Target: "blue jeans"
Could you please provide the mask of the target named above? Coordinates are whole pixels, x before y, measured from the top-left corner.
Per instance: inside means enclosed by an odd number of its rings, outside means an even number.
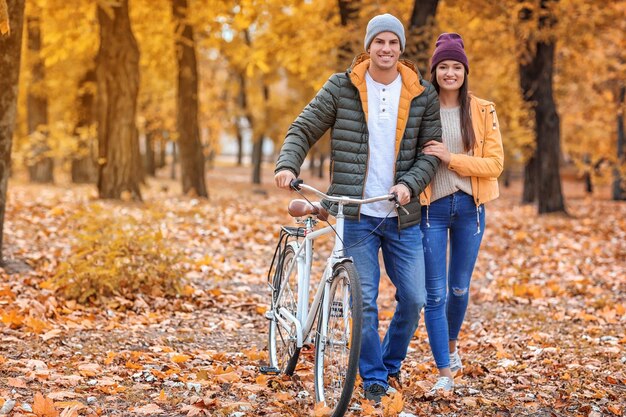
[[[450,367],[448,342],[457,340],[463,322],[469,299],[469,288],[472,274],[484,231],[485,221],[484,205],[476,207],[473,197],[463,192],[459,191],[453,194],[437,200],[430,205],[427,221],[426,207],[422,207],[421,229],[423,233],[423,246],[425,261],[427,301],[425,309],[425,321],[432,353],[438,369]],[[477,209],[480,220],[480,232],[477,226]],[[449,240],[450,244],[449,258],[446,259]]]
[[[361,214],[360,221],[346,219],[344,229],[344,240],[347,255],[352,257],[361,280],[363,297],[363,318],[362,341],[359,364],[359,370],[365,389],[375,383],[387,387],[388,374],[398,372],[407,352],[409,343],[417,327],[420,312],[425,303],[426,295],[424,283],[424,262],[421,249],[422,243],[419,224],[399,231],[397,218],[393,217],[384,219]],[[381,249],[387,274],[396,288],[396,309],[388,330],[382,342],[378,332],[378,313],[377,302],[380,278],[379,253]],[[382,221],[382,225],[376,231],[372,232]]]

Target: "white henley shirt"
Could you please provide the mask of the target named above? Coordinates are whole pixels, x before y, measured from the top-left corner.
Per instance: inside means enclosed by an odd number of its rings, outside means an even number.
[[[399,73],[396,79],[387,85],[375,82],[367,71],[366,76],[368,99],[368,118],[367,123],[369,134],[369,160],[366,181],[364,187],[364,197],[369,198],[387,194],[395,182],[395,142],[398,112],[402,83],[401,75]],[[360,212],[366,215],[376,217],[397,217],[393,202],[382,201],[374,203],[363,205]]]

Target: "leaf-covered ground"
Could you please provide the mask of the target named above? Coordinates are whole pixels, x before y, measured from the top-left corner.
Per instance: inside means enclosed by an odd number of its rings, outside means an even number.
[[[269,186],[250,187],[248,170],[222,168],[210,173],[210,202],[178,197],[178,185],[169,180],[150,181],[143,204],[98,201],[92,187],[43,187],[14,182],[10,184],[4,250],[9,265],[0,273],[0,413],[7,411],[13,416],[118,416],[141,415],[166,416],[306,416],[314,414],[311,355],[304,355],[294,378],[260,376],[257,368],[266,358],[266,320],[262,317],[268,306],[266,274],[279,224],[290,223],[285,209],[290,196]],[[622,416],[626,406],[626,204],[584,197],[576,185],[568,187],[568,216],[537,216],[533,207],[519,205],[519,188],[503,190],[503,197],[487,206],[487,227],[472,286],[471,302],[459,345],[466,369],[456,380],[457,388],[452,396],[427,399],[423,394],[437,379],[423,322],[416,333],[403,369],[403,394],[375,409],[366,404],[349,415],[396,415],[403,406],[404,413],[422,416]],[[180,261],[170,267],[186,278],[186,285],[178,298],[136,294],[132,297],[111,296],[96,304],[85,305],[64,298],[50,286],[51,279],[78,246],[80,219],[95,212],[96,225],[133,218],[124,232],[130,235],[157,233]],[[382,328],[388,325],[394,306],[392,285],[384,278],[379,302]],[[311,180],[323,188],[324,181]]]

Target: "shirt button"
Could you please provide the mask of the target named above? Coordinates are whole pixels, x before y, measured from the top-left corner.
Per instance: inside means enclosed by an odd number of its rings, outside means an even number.
[[[386,91],[383,87],[382,91],[385,92]]]
[[[383,98],[382,101],[385,101],[385,98]]]
[[[382,112],[385,112],[385,109],[382,109]]]

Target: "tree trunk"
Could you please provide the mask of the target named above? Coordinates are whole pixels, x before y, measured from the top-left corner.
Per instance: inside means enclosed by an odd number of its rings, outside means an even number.
[[[315,175],[316,171],[316,159],[317,153],[312,150],[311,150],[308,155],[309,159],[309,168],[311,176]]]
[[[236,119],[236,126],[238,146],[238,160],[237,165],[241,166],[243,162],[244,135],[243,132],[243,117],[247,119],[250,125],[249,127],[252,128],[252,122],[253,124],[252,116],[247,111],[247,103],[246,80],[245,75],[242,71],[237,74],[239,83],[239,93],[237,101],[240,110],[244,116],[237,116]]]
[[[95,184],[97,180],[97,167],[93,157],[94,151],[91,147],[89,148],[84,148],[82,152],[87,152],[90,154],[79,159],[73,159],[71,163],[71,174],[72,182],[78,184]]]
[[[348,68],[358,51],[362,51],[363,46],[362,39],[357,37],[352,40],[345,38],[343,42],[339,45],[337,58],[338,70],[342,71]],[[338,4],[340,17],[341,26],[346,27],[357,24],[361,4],[361,0],[338,0]]]
[[[199,135],[198,118],[198,77],[193,30],[191,25],[187,23],[188,4],[186,0],[172,0],[174,18],[176,22],[176,47],[178,67],[177,123],[182,185],[184,194],[191,194],[201,197],[208,197],[207,189],[205,181],[205,170],[203,150]]]
[[[429,63],[431,47],[434,35],[436,11],[438,6],[439,0],[414,0],[414,4],[408,31],[406,38],[407,42],[406,48],[404,56],[416,62],[419,70],[425,79],[430,79]]]
[[[263,149],[264,133],[260,133],[258,138],[254,141],[252,153],[252,161],[253,167],[252,184],[261,184],[261,176],[262,158],[263,154],[262,149]]]
[[[3,265],[2,247],[3,239],[3,224],[5,215],[8,180],[10,173],[12,138],[15,125],[19,80],[19,74],[21,54],[21,47],[24,12],[24,0],[7,0],[8,17],[12,32],[6,35],[0,34],[0,265]]]
[[[619,101],[618,104],[617,127],[617,157],[616,166],[614,169],[613,196],[613,200],[618,201],[626,200],[626,187],[621,173],[625,163],[625,151],[626,143],[624,135],[624,116],[623,111],[626,92],[626,86],[621,86],[618,96]]]
[[[71,174],[72,182],[78,184],[90,184],[95,183],[97,177],[97,173],[95,169],[96,165],[94,164],[93,159],[89,156],[80,159],[76,159],[72,160],[71,165]]]
[[[48,155],[49,151],[47,127],[48,123],[47,112],[47,99],[45,93],[45,70],[44,63],[41,57],[41,34],[39,17],[33,16],[27,18],[28,50],[28,57],[31,73],[31,81],[28,87],[27,101],[28,127],[30,146],[31,151],[27,162],[30,181],[40,183],[50,183],[54,181],[53,174],[54,163],[52,158]]]
[[[318,177],[320,179],[324,178],[324,166],[326,157],[326,153],[322,152],[319,154],[319,158]]]
[[[169,134],[164,131],[161,131],[161,135],[159,135],[159,149],[157,154],[157,158],[156,165],[157,169],[160,169],[166,166],[167,143],[167,139],[166,138]]]
[[[142,200],[139,185],[142,179],[141,160],[135,120],[139,82],[139,51],[136,40],[132,32],[128,11],[128,0],[120,0],[119,5],[111,6],[112,16],[100,7],[96,8],[100,27],[100,47],[98,52],[96,70],[98,85],[98,118],[99,166],[98,189],[100,198],[109,198],[120,199],[123,192],[129,192],[133,200]]]
[[[236,121],[237,127],[236,136],[237,134],[237,166],[242,166],[243,162],[243,136],[238,121]]]
[[[524,182],[522,199],[522,203],[528,204],[536,202],[538,190],[537,181],[537,168],[536,157],[534,154],[527,162],[524,169]]]
[[[537,196],[539,213],[566,212],[562,192],[560,172],[560,124],[552,91],[552,80],[554,60],[555,43],[548,44],[540,43],[537,47],[537,63],[541,70],[535,75],[545,77],[545,83],[540,83],[537,90],[537,95],[534,100],[536,104],[535,109],[537,142],[538,182],[538,192]]]
[[[539,213],[565,212],[565,208],[561,185],[560,168],[560,125],[553,94],[553,82],[555,43],[554,39],[550,38],[546,40],[534,41],[534,45],[528,47],[528,51],[534,51],[528,60],[520,63],[520,81],[525,100],[529,102],[534,109],[535,117],[536,148],[535,155],[536,161],[538,189],[537,196]],[[554,25],[556,20],[551,11],[545,14],[556,0],[541,0],[541,7],[544,13],[539,18],[539,28],[544,30]],[[533,17],[531,12],[526,9],[521,11],[521,20],[527,20]]]
[[[71,175],[73,183],[95,183],[97,179],[97,172],[94,149],[96,142],[89,132],[91,126],[96,124],[95,115],[95,97],[96,73],[94,69],[89,69],[81,81],[79,89],[79,94],[76,101],[78,107],[77,109],[78,119],[74,133],[77,139],[78,143],[77,155],[74,156],[71,163]]]
[[[586,172],[584,175],[585,188],[585,192],[588,194],[593,194],[593,184],[590,172]]]
[[[209,171],[212,171],[215,167],[216,151],[213,147],[209,152],[209,154],[207,157],[207,167]]]
[[[262,128],[258,135],[258,138],[254,141],[252,156],[253,172],[253,176],[252,180],[253,184],[261,184],[261,171],[263,159],[263,143],[265,135],[265,130],[269,117],[269,88],[265,82],[263,81],[262,91],[263,89],[263,102],[265,119],[262,124]]]
[[[177,179],[176,178],[176,167],[178,160],[177,146],[177,142],[173,141],[171,141],[172,147],[172,159],[170,177],[173,180]]]
[[[245,74],[242,72],[239,73],[239,105],[244,114],[245,119],[248,121],[248,127],[252,133],[254,132],[255,120],[251,112],[248,108],[247,93],[247,86]],[[260,168],[257,174],[257,163],[259,156],[258,157],[259,152],[262,152],[262,143],[260,149],[258,143],[263,141],[262,133],[254,142],[251,158],[251,162],[253,166],[252,182],[256,184],[260,183]],[[240,119],[237,127],[238,135],[243,138],[243,131],[242,120]],[[247,44],[249,45],[249,35],[246,30],[244,33]]]
[[[145,138],[145,156],[144,160],[145,164],[145,171],[147,175],[154,177],[156,172],[155,155],[155,143],[156,131],[149,128],[146,133]]]

